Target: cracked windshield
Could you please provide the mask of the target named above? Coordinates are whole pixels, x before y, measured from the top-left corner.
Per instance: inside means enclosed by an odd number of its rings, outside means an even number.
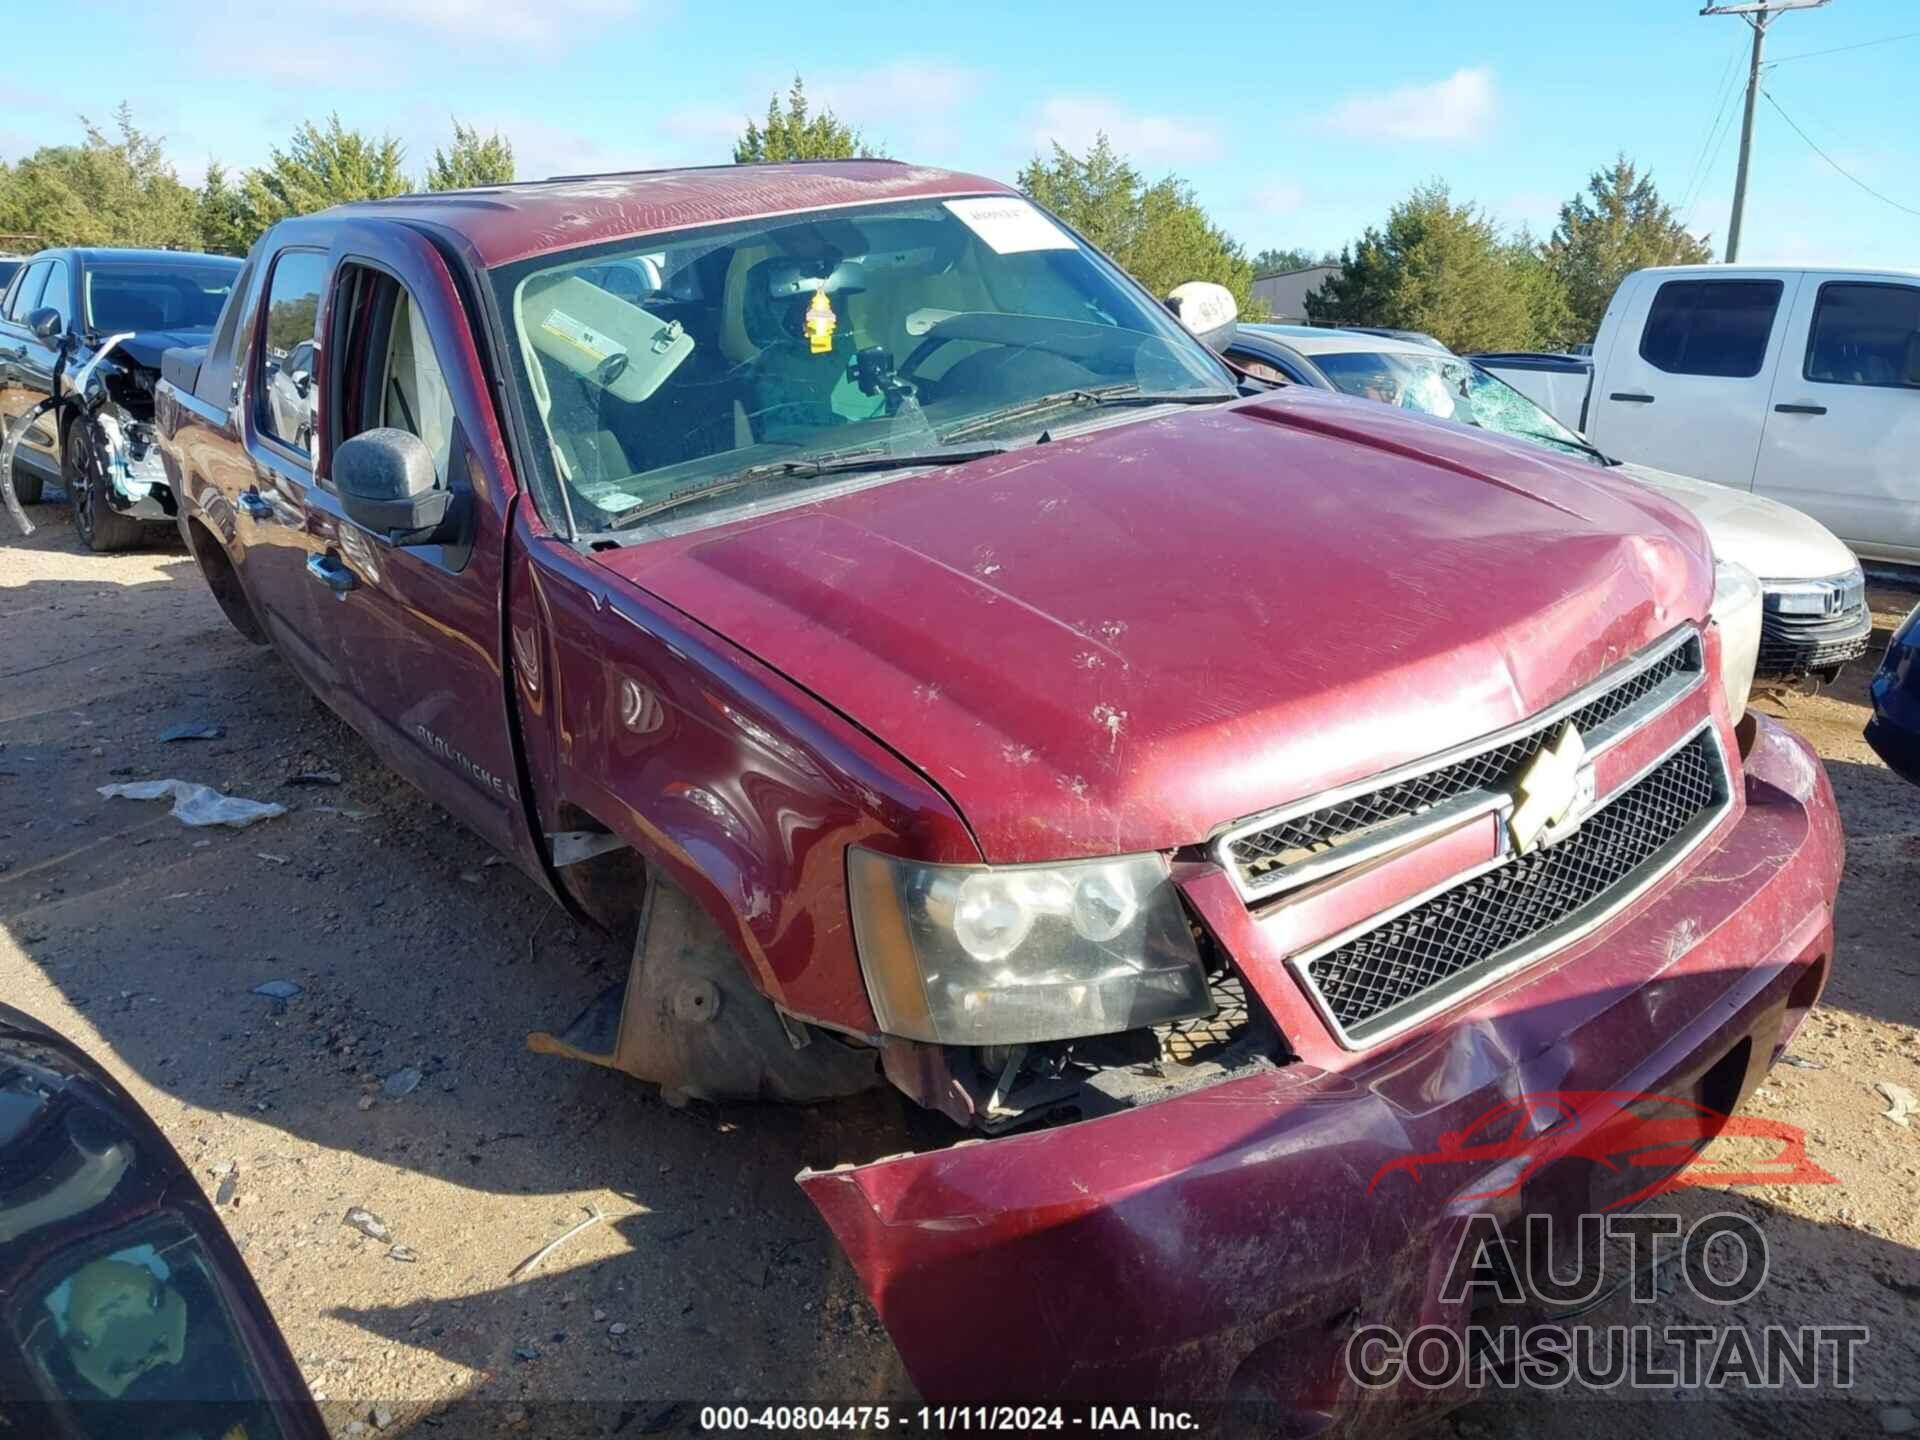
[[[1599,455],[1576,434],[1510,386],[1467,361],[1435,352],[1431,354],[1347,352],[1315,354],[1314,363],[1338,389],[1353,396],[1380,401],[1521,439],[1542,443],[1589,460]]]
[[[1229,374],[1164,311],[1039,210],[1017,197],[997,196],[844,210],[645,240],[507,268],[498,281],[512,324],[523,399],[545,430],[545,454],[582,531],[618,530],[752,486],[751,500],[837,470],[878,470],[975,458],[1097,409],[1209,402],[1234,395]]]

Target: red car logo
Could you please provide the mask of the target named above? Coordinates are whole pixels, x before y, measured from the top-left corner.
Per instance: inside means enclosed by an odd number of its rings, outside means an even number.
[[[1426,1166],[1471,1165],[1486,1171],[1487,1187],[1459,1198],[1480,1201],[1513,1194],[1540,1169],[1556,1160],[1576,1156],[1614,1172],[1659,1171],[1646,1185],[1604,1207],[1610,1209],[1633,1205],[1653,1196],[1694,1185],[1833,1184],[1839,1180],[1807,1156],[1804,1131],[1795,1126],[1766,1118],[1726,1115],[1687,1099],[1639,1092],[1559,1091],[1530,1093],[1499,1103],[1463,1130],[1443,1133],[1435,1151],[1400,1157],[1378,1168],[1370,1183],[1369,1193],[1391,1174],[1404,1171],[1418,1184]],[[1708,1142],[1723,1135],[1775,1145],[1774,1154],[1758,1162],[1701,1164],[1700,1155]]]

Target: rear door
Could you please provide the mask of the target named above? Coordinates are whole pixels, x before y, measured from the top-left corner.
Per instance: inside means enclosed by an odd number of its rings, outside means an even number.
[[[1743,272],[1723,280],[1684,272],[1668,278],[1649,275],[1626,305],[1620,335],[1594,378],[1586,431],[1595,444],[1613,456],[1743,489],[1750,488],[1766,418],[1768,389],[1799,280],[1795,272]]]
[[[514,482],[468,312],[446,263],[424,236],[396,224],[339,226],[315,367],[324,384],[317,424],[322,447],[320,478],[305,494],[307,525],[316,546],[308,587],[318,599],[319,643],[340,665],[336,707],[386,760],[494,845],[539,863],[518,785],[502,666],[503,567]],[[365,430],[398,427],[421,437],[434,459],[439,484],[453,492],[462,524],[435,543],[399,544],[350,520],[325,470],[338,446]]]
[[[1901,562],[1920,561],[1920,282],[1908,277],[1810,274],[1803,285],[1786,330],[1786,346],[1772,391],[1754,489],[1814,516],[1864,556]]]

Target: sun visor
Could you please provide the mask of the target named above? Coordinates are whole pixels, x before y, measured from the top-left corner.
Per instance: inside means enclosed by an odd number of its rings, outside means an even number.
[[[694,349],[694,341],[677,322],[665,320],[577,276],[568,276],[546,285],[528,284],[522,294],[522,329],[539,353],[629,404],[646,400],[684,362]]]

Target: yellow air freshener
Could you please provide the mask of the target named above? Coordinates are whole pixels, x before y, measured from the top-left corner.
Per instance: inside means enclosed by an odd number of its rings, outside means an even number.
[[[806,312],[804,324],[810,352],[816,354],[829,353],[833,347],[833,338],[837,323],[837,319],[828,299],[825,288],[816,290]]]

